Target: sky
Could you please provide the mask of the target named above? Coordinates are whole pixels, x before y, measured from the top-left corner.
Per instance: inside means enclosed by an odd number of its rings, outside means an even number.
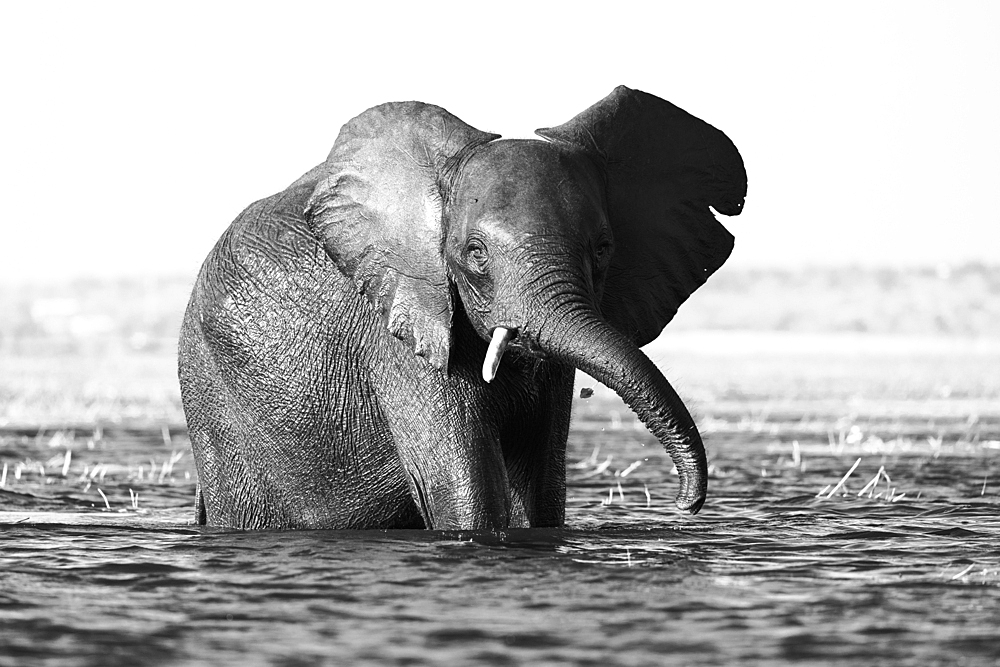
[[[933,266],[973,261],[1000,263],[1000,214],[991,202],[1000,185],[1000,2],[612,2],[599,5],[533,2],[478,3],[427,1],[416,3],[332,3],[72,2],[4,3],[0,9],[0,231],[0,282],[19,283],[93,276],[193,275],[218,237],[246,204],[279,191],[326,156],[342,124],[370,106],[389,101],[418,100],[441,105],[474,127],[512,137],[530,137],[535,128],[563,123],[622,84],[661,96],[723,130],[741,150],[750,180],[744,214],[722,220],[737,238],[731,266],[796,268],[814,265]]]

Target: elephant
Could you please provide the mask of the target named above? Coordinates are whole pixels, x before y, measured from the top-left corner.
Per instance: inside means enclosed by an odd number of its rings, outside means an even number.
[[[655,95],[622,86],[563,125],[536,130],[539,139],[508,139],[475,129],[440,107],[420,102],[393,102],[371,108],[344,124],[327,159],[279,193],[249,205],[223,233],[197,275],[179,336],[178,375],[198,475],[196,523],[235,529],[380,529],[493,530],[562,526],[565,522],[567,442],[577,368],[614,390],[664,446],[679,471],[678,508],[696,514],[705,500],[708,476],[705,449],[694,420],[674,389],[640,348],[657,337],[685,299],[727,260],[734,238],[714,214],[737,215],[743,209],[748,178],[739,151],[723,132]]]

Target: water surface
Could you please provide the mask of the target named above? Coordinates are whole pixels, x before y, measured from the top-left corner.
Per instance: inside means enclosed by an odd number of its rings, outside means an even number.
[[[695,518],[674,511],[676,480],[669,460],[623,406],[601,391],[577,405],[571,441],[566,529],[489,533],[422,531],[320,531],[240,533],[191,526],[194,478],[184,430],[179,426],[36,429],[7,428],[0,436],[0,462],[8,466],[0,500],[0,663],[24,665],[127,664],[524,664],[639,665],[756,664],[994,664],[1000,653],[1000,413],[977,392],[947,397],[879,387],[875,403],[827,383],[825,389],[797,388],[795,401],[702,385],[690,392],[711,455],[710,500]],[[860,462],[841,488],[834,488],[859,458]]]

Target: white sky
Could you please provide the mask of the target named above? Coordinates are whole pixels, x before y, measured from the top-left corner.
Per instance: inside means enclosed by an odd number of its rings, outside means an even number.
[[[910,265],[975,260],[1000,263],[1000,215],[992,201],[1000,189],[1000,2],[665,3],[544,3],[497,3],[489,10],[469,2],[351,3],[360,9],[335,8],[335,3],[95,3],[4,3],[0,9],[0,281],[59,279],[75,275],[193,274],[220,233],[247,204],[281,189],[324,158],[343,123],[372,104],[411,98],[441,105],[475,127],[509,136],[529,136],[535,128],[562,123],[622,84],[659,95],[718,127],[734,139],[748,167],[749,194],[744,215],[724,222],[737,237],[733,266],[828,264]]]

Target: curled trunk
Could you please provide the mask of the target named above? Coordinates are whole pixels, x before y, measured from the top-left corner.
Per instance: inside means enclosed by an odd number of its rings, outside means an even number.
[[[560,333],[544,342],[543,346],[553,355],[590,375],[616,392],[664,446],[678,470],[680,487],[676,500],[677,507],[693,514],[698,512],[704,501],[707,488],[707,464],[703,443],[692,417],[668,381],[644,353],[622,334],[599,319],[596,314],[582,316],[583,322],[556,328]]]

